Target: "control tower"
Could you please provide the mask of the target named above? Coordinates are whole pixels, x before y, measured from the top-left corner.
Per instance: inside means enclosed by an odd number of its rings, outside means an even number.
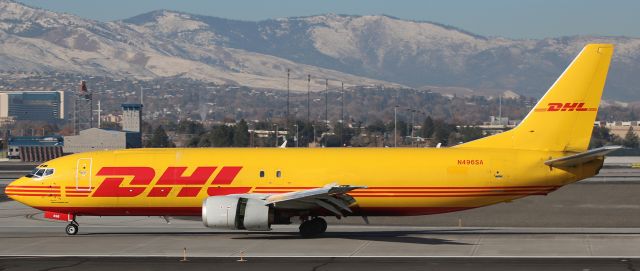
[[[122,130],[128,132],[134,132],[141,133],[142,115],[142,110],[143,104],[122,104],[123,113],[122,118]]]

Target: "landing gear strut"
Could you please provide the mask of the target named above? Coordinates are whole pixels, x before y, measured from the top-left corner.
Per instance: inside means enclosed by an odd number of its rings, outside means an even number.
[[[320,235],[325,232],[327,228],[327,224],[325,220],[322,218],[317,217],[303,222],[302,223],[299,228],[300,234],[303,237],[307,238],[312,237],[316,237]]]
[[[78,231],[79,227],[79,225],[74,219],[66,226],[65,231],[67,234],[68,235],[76,235]]]

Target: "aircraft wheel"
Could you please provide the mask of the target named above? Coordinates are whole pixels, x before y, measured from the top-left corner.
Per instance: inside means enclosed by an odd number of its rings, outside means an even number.
[[[318,221],[316,222],[320,224],[320,233],[322,233],[326,232],[328,226],[326,220],[325,220],[322,218],[319,217],[314,219]]]
[[[309,220],[305,221],[301,224],[299,228],[301,236],[307,238],[317,237],[326,231],[326,225],[327,225],[325,220],[320,218],[316,218]]]
[[[77,224],[71,223],[66,226],[65,231],[68,235],[76,235],[78,231],[79,228]]]

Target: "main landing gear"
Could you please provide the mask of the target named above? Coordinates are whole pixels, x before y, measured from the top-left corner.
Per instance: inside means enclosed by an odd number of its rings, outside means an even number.
[[[315,237],[319,236],[325,232],[326,232],[327,227],[327,223],[326,222],[323,218],[317,217],[312,219],[304,221],[303,221],[299,228],[300,234],[301,236],[306,238]]]
[[[74,219],[66,226],[65,231],[67,234],[68,235],[76,235],[79,229],[79,225]]]

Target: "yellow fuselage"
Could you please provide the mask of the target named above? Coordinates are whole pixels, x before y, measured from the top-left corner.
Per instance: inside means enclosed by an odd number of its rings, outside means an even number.
[[[512,200],[526,196],[546,194],[564,185],[595,175],[602,165],[602,159],[566,170],[546,166],[543,161],[567,155],[561,152],[488,149],[445,148],[437,149],[395,148],[327,148],[320,149],[304,148],[279,149],[274,148],[210,148],[206,149],[145,149],[84,153],[71,155],[52,160],[40,167],[54,168],[55,174],[40,178],[22,177],[7,187],[7,194],[15,200],[42,210],[80,215],[200,215],[202,200],[211,195],[250,193],[274,194],[313,188],[333,183],[368,187],[349,192],[355,198],[354,215],[418,215],[448,212],[479,207]]]

